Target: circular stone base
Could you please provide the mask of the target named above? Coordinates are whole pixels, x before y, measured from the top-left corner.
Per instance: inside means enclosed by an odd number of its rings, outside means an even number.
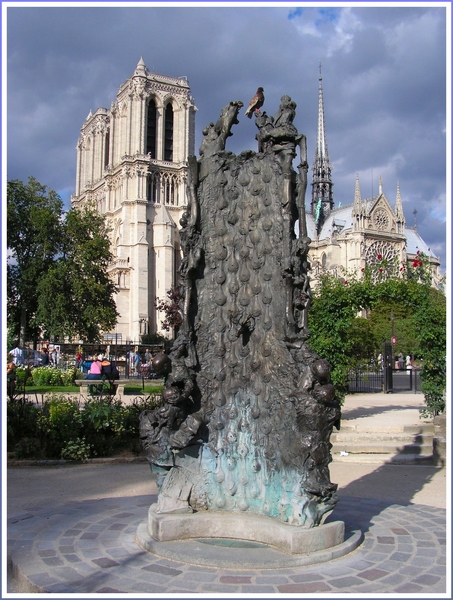
[[[189,564],[224,568],[245,569],[249,568],[272,569],[310,565],[326,562],[339,558],[355,550],[363,540],[361,531],[353,532],[345,542],[344,537],[344,523],[339,521],[308,529],[291,526],[263,516],[216,512],[185,514],[155,514],[154,505],[149,508],[148,521],[141,523],[137,530],[136,539],[139,545],[154,555]]]

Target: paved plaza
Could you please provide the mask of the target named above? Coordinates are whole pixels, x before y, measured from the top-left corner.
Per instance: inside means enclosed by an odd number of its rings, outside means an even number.
[[[364,541],[350,554],[332,561],[306,566],[295,566],[289,556],[286,566],[284,554],[260,544],[214,541],[167,542],[188,557],[183,563],[146,552],[136,542],[137,527],[146,520],[148,508],[156,499],[157,489],[146,462],[126,462],[101,461],[82,465],[59,464],[8,468],[8,560],[15,579],[9,581],[9,592],[69,594],[98,593],[143,596],[172,594],[179,597],[194,594],[234,596],[276,594],[364,595],[387,594],[429,594],[433,597],[450,597],[447,571],[446,484],[447,469],[426,465],[415,465],[331,463],[331,480],[339,484],[339,502],[328,521],[343,520],[346,526],[345,541],[360,532]],[[414,398],[380,398],[373,394],[376,418],[382,419],[387,411],[388,420],[414,418],[401,412],[414,410]],[[370,406],[363,410],[347,403],[344,413],[353,419],[373,418]],[[220,564],[230,560],[232,568],[202,566],[199,556],[210,556]],[[267,568],[240,568],[241,564],[262,563],[268,556]]]

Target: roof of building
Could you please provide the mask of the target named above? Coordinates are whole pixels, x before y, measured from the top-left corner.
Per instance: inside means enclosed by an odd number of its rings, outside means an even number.
[[[346,232],[353,229],[355,219],[352,215],[353,204],[333,209],[326,218],[318,238],[319,242],[332,236],[333,229],[341,230],[341,232]],[[415,255],[418,251],[432,258],[438,258],[422,238],[415,227],[404,226],[404,233],[407,242],[406,251],[408,255]],[[316,226],[314,217],[312,213],[307,211],[306,216],[307,230],[307,234],[312,240],[316,240]],[[375,202],[376,198],[364,200],[368,214]]]

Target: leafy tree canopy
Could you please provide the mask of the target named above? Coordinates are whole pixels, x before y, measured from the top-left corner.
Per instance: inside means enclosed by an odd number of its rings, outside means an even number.
[[[364,268],[360,277],[355,273],[346,273],[344,278],[340,279],[328,274],[323,277],[320,284],[314,291],[312,305],[309,313],[310,345],[315,351],[332,364],[332,380],[341,396],[347,392],[348,373],[354,366],[358,358],[369,359],[371,354],[381,353],[383,340],[389,340],[393,332],[398,340],[397,351],[418,356],[423,362],[421,377],[428,412],[442,412],[445,408],[446,364],[446,298],[442,292],[432,287],[428,258],[419,253],[409,268],[402,268],[392,276],[380,265]],[[392,312],[394,317],[392,330],[391,316]],[[363,323],[365,314],[368,324]]]
[[[8,325],[22,342],[26,339],[37,339],[39,334],[78,337],[85,341],[93,341],[99,339],[101,331],[110,329],[115,325],[118,315],[114,301],[115,287],[108,274],[108,267],[112,259],[105,219],[92,207],[86,207],[80,210],[72,209],[64,214],[63,204],[58,194],[42,185],[34,178],[30,177],[27,185],[17,180],[8,182],[8,235]]]

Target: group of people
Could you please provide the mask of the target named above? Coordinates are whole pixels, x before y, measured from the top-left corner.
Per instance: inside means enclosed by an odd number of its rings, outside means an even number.
[[[412,355],[408,354],[405,358],[402,352],[400,352],[395,358],[396,368],[400,369],[401,370],[405,368],[406,369],[411,369],[414,367]]]
[[[89,359],[82,364],[89,369],[85,379],[90,380],[99,380],[103,378],[109,381],[118,380],[120,377],[119,371],[114,361],[110,361],[108,357],[101,354],[94,354],[91,360]],[[88,390],[91,395],[93,392],[93,386],[88,386]]]
[[[146,349],[143,355],[139,354],[138,347],[135,351],[131,351],[129,355],[129,369],[130,375],[138,377],[153,378],[154,372],[152,365],[153,356],[149,350],[150,349]]]
[[[40,366],[58,366],[60,358],[58,350],[54,348],[50,351],[48,346],[44,346],[41,351],[40,360]]]
[[[394,368],[401,370],[407,369],[411,369],[415,368],[413,355],[407,354],[405,358],[401,351],[399,354],[393,357],[394,363]],[[378,364],[384,367],[384,362],[383,355],[379,353],[378,360]]]

